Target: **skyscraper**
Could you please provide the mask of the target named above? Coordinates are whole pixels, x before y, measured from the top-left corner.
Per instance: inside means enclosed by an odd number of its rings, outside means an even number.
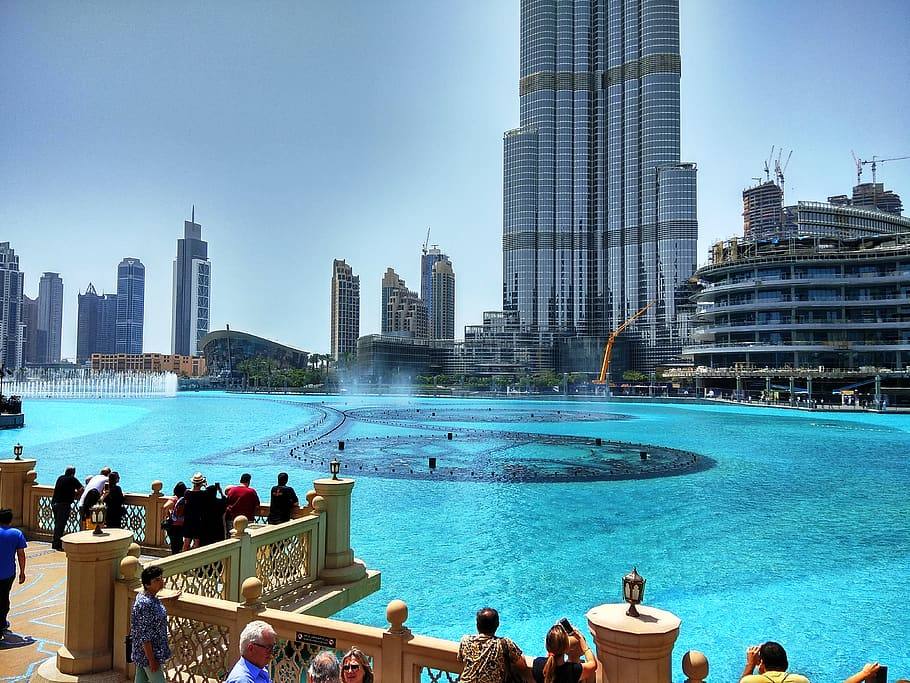
[[[769,239],[775,236],[780,236],[783,226],[783,192],[778,184],[770,180],[743,190],[743,234],[745,239]]]
[[[648,368],[679,353],[686,322],[677,312],[676,300],[683,297],[680,287],[695,270],[697,234],[695,165],[680,163],[680,73],[678,0],[524,0],[521,7],[520,98],[520,127],[504,134],[503,304],[506,313],[516,313],[521,328],[552,336],[604,336],[652,300],[657,302],[627,333],[637,346],[635,365]]]
[[[22,316],[24,328],[23,364],[32,364],[37,363],[38,351],[37,353],[38,299],[23,295],[23,312]]]
[[[77,343],[76,359],[79,364],[89,361],[93,353],[111,354],[117,353],[117,336],[118,296],[114,294],[98,294],[90,282],[85,293],[78,296]]]
[[[116,353],[141,354],[143,345],[145,267],[139,259],[126,257],[118,264],[117,295],[116,346]]]
[[[61,359],[61,347],[63,300],[63,282],[58,273],[50,272],[44,272],[39,283],[37,334],[37,362],[41,364],[48,364],[59,363]]]
[[[421,274],[420,297],[426,305],[428,318],[432,328],[432,322],[434,318],[433,278],[433,268],[436,262],[449,258],[438,247],[437,245],[433,245],[430,249],[424,248],[421,258]]]
[[[24,275],[19,269],[18,258],[8,242],[2,242],[0,246],[0,366],[13,370],[20,368],[24,363],[23,351],[24,347],[23,294]]]
[[[382,334],[418,339],[428,339],[428,324],[426,306],[417,293],[407,288],[405,281],[398,276],[392,268],[388,268],[382,279]]]
[[[359,276],[354,275],[351,267],[343,260],[334,259],[331,286],[331,354],[337,361],[349,354],[356,354],[357,340],[359,336],[359,313],[360,299]]]
[[[455,319],[455,276],[451,262],[447,257],[433,263],[431,279],[431,287],[433,306],[432,314],[428,313],[431,337],[435,339],[454,339]]]
[[[199,355],[199,341],[209,332],[210,302],[210,262],[207,255],[207,243],[201,239],[201,225],[195,222],[193,209],[191,221],[184,221],[184,237],[177,241],[177,254],[173,268],[173,300],[172,353],[183,355]]]

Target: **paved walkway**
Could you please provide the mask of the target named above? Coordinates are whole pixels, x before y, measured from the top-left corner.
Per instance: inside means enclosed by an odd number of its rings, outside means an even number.
[[[62,645],[64,630],[66,564],[64,553],[53,551],[48,543],[29,541],[26,565],[27,580],[23,585],[14,584],[11,595],[11,608],[9,618],[11,630],[5,633],[0,641],[0,682],[26,682],[41,662],[56,654],[57,649]]]

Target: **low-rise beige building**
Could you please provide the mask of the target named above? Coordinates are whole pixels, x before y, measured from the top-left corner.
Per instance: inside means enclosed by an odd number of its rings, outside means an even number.
[[[175,354],[145,353],[141,354],[102,354],[96,353],[91,355],[91,366],[93,371],[138,372],[172,372],[181,376],[199,377],[206,374],[206,362],[204,356],[190,356]]]

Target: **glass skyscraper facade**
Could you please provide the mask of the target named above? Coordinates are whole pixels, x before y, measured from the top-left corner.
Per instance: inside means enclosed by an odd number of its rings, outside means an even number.
[[[141,354],[143,346],[144,302],[145,267],[138,258],[124,258],[118,266],[117,303],[116,338],[116,353]]]
[[[504,135],[503,311],[517,315],[519,327],[547,336],[605,336],[647,303],[656,302],[627,333],[637,350],[632,356],[637,367],[648,368],[679,355],[688,320],[679,305],[684,296],[681,287],[696,269],[697,226],[695,165],[680,163],[680,74],[678,0],[521,0],[520,127]]]
[[[184,237],[177,240],[177,255],[173,267],[173,279],[172,353],[180,355],[201,355],[200,341],[209,332],[210,308],[211,264],[208,258],[207,242],[201,239],[201,225],[195,222],[193,209],[191,221],[184,221]]]

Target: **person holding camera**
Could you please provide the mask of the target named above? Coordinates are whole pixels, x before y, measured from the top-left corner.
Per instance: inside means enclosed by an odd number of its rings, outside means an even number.
[[[739,683],[809,683],[809,679],[802,675],[787,672],[789,664],[787,655],[782,645],[771,640],[759,646],[752,646],[747,649],[745,667]],[[754,673],[757,666],[759,673]]]
[[[575,629],[567,619],[562,619],[548,631],[545,641],[547,656],[535,658],[531,671],[535,683],[575,683],[593,681],[597,667],[597,659],[582,634]]]

